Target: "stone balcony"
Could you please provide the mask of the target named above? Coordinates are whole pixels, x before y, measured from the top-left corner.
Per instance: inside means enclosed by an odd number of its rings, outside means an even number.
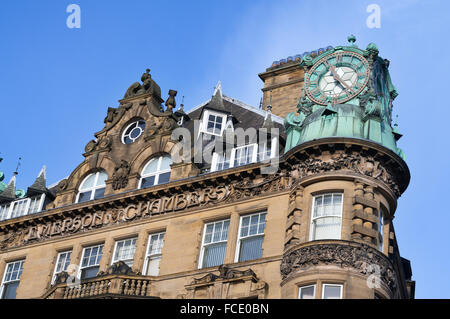
[[[152,277],[140,275],[132,272],[130,268],[122,262],[118,262],[109,267],[106,272],[100,272],[96,277],[84,280],[72,280],[67,272],[60,273],[57,277],[54,285],[41,297],[44,299],[134,299],[159,298],[152,295],[151,284],[153,280]]]

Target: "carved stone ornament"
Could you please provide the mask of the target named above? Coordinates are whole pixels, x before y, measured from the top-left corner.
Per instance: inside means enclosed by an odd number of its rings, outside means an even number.
[[[134,272],[126,263],[122,261],[119,261],[115,263],[108,267],[106,271],[100,271],[97,275],[97,277],[100,277],[110,275],[141,275],[141,273],[139,272]]]
[[[52,286],[55,285],[67,283],[67,279],[71,276],[65,271],[63,271],[55,275],[55,280]]]
[[[124,99],[143,94],[150,93],[157,94],[155,95],[160,96],[160,89],[152,79],[150,73],[150,69],[146,69],[146,71],[141,77],[142,85],[138,82],[133,83],[128,89],[124,95]]]
[[[253,270],[250,268],[246,270],[242,271],[230,268],[224,265],[221,265],[218,267],[219,275],[213,273],[209,273],[204,276],[200,278],[194,278],[191,284],[194,285],[198,284],[211,283],[217,280],[236,279],[249,276],[253,277],[256,281],[257,277]]]
[[[261,182],[255,182],[253,179],[247,178],[242,181],[232,185],[233,187],[230,195],[227,200],[229,202],[238,200],[249,197],[257,196],[262,194],[267,193],[278,191],[282,191],[289,188],[289,180],[284,173],[278,173],[276,174],[266,175]]]
[[[85,147],[85,151],[86,153],[90,153],[90,152],[94,151],[97,145],[97,142],[93,140],[89,141],[87,145]]]
[[[344,268],[352,268],[362,275],[369,275],[374,274],[379,275],[381,280],[395,293],[397,290],[397,279],[393,268],[388,258],[374,248],[364,244],[353,245],[337,244],[330,244],[317,244],[296,249],[291,251],[284,255],[280,267],[280,269],[283,280],[288,278],[299,271],[305,270],[311,267],[322,265],[335,265]]]
[[[113,127],[132,106],[134,104],[130,103],[127,103],[129,104],[124,104],[117,108],[108,107],[107,114],[107,115],[104,120],[105,126],[105,127],[101,132],[108,130]]]
[[[60,181],[57,186],[58,191],[61,191],[66,189],[68,184],[68,180],[66,179],[64,179]]]
[[[105,136],[101,138],[98,143],[98,149],[104,150],[102,149],[107,149],[111,146],[112,142],[112,138],[109,136]]]
[[[112,183],[112,187],[114,190],[118,190],[126,187],[128,183],[128,178],[130,171],[131,167],[129,163],[125,160],[121,160],[121,164],[115,167],[114,173],[113,173],[112,177],[113,181]]]
[[[328,160],[324,160],[320,158],[316,158],[310,157],[299,163],[294,165],[298,173],[298,178],[302,178],[307,176],[325,172],[343,170],[345,169],[352,170],[360,174],[380,180],[389,186],[396,196],[400,196],[401,194],[398,183],[382,163],[371,156],[362,156],[359,154],[355,154],[339,153]]]

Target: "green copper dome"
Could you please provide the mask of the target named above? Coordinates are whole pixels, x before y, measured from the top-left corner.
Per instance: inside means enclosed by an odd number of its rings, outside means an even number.
[[[285,120],[286,134],[287,132],[286,152],[295,146],[312,140],[329,137],[344,137],[364,139],[376,142],[392,150],[403,158],[405,157],[401,149],[397,148],[396,141],[401,137],[396,128],[391,127],[392,117],[392,102],[398,94],[391,81],[388,69],[390,62],[378,56],[378,48],[374,43],[369,44],[366,50],[361,50],[354,44],[355,38],[349,37],[350,46],[340,46],[324,53],[313,59],[307,56],[303,58],[300,64],[305,70],[305,80],[297,107],[297,113],[292,112],[287,115]]]

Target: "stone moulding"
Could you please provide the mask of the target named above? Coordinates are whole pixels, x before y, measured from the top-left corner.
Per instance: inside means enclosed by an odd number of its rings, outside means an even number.
[[[380,145],[369,141],[351,138],[325,138],[302,144],[290,150],[285,156],[285,161],[290,164],[294,179],[301,179],[307,177],[324,173],[342,171],[350,171],[359,175],[372,178],[385,184],[393,193],[398,198],[406,189],[409,183],[410,177],[409,169],[406,164],[399,156],[388,149]]]
[[[153,191],[131,199],[120,199],[113,202],[92,204],[88,207],[76,208],[44,216],[26,217],[26,221],[16,223],[11,221],[0,226],[0,231],[6,235],[0,240],[0,250],[8,249],[63,236],[69,236],[76,233],[84,232],[141,219],[148,218],[164,214],[216,206],[220,204],[226,204],[250,198],[257,195],[281,192],[290,188],[290,179],[282,174],[277,174],[273,176],[258,178],[247,178],[225,184],[221,183],[217,187],[207,186],[203,183],[195,187],[191,186],[189,191],[185,188],[165,189],[160,193]]]
[[[308,245],[300,245],[296,247],[292,247],[284,253],[280,268],[283,281],[289,280],[296,274],[314,267],[324,265],[334,265],[344,269],[352,269],[359,274],[367,276],[374,275],[378,275],[382,282],[395,294],[398,290],[398,280],[391,262],[387,257],[377,250],[365,244],[345,241],[334,242],[326,241],[322,242],[318,241],[306,243]]]
[[[236,279],[245,278],[249,277],[252,281],[257,282],[257,277],[253,270],[250,268],[244,271],[233,269],[225,265],[221,265],[218,267],[219,275],[213,273],[209,273],[200,278],[194,278],[191,283],[191,285],[199,285],[212,283],[218,280]]]

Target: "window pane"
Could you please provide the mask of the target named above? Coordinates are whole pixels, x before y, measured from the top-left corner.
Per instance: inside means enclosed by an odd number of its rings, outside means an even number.
[[[91,174],[82,184],[80,188],[80,190],[84,190],[92,188],[94,186],[95,178],[95,174]]]
[[[159,267],[161,259],[161,256],[157,257],[149,258],[149,260],[147,270],[147,275],[150,276],[157,276],[159,273]]]
[[[161,254],[162,249],[164,242],[164,233],[160,234],[156,234],[151,236],[150,243],[148,251],[148,254],[151,255],[157,254]]]
[[[155,180],[155,176],[151,176],[149,177],[143,178],[141,184],[141,188],[145,188],[149,187],[154,186]]]
[[[244,238],[246,239],[241,239],[241,244],[239,256],[239,261],[245,261],[250,260],[257,259],[262,257],[262,245],[264,237],[265,236],[253,236],[255,237]]]
[[[314,299],[315,297],[315,286],[309,286],[307,287],[302,287],[300,288],[299,299]]]
[[[16,299],[16,292],[19,285],[19,281],[16,282],[5,284],[3,294],[2,299]]]
[[[108,177],[106,173],[107,172],[102,171],[97,173],[99,175],[98,178],[96,185],[96,186],[100,186],[105,185],[105,182]]]
[[[163,158],[162,156],[160,171],[166,170],[170,170],[170,166],[172,163],[172,161],[170,157],[168,156],[164,156]]]
[[[87,279],[96,277],[98,273],[99,269],[98,265],[93,267],[91,267],[82,269],[81,274],[81,279]]]
[[[130,263],[132,266],[135,249],[136,240],[135,238],[133,239],[128,239],[117,243],[116,253],[115,255],[114,262],[121,260],[125,261],[130,267]]]
[[[84,192],[79,194],[78,202],[85,202],[90,200],[91,192],[92,191],[87,191],[89,192]]]
[[[202,268],[217,266],[223,264],[224,262],[226,247],[226,241],[221,243],[214,244],[206,246],[205,245],[204,254]]]
[[[336,285],[323,285],[324,289],[323,298],[326,299],[340,299],[341,297],[341,288],[343,287]]]
[[[96,189],[95,191],[94,198],[92,199],[97,199],[105,197],[104,196],[105,188],[99,188],[101,189]]]
[[[314,235],[313,240],[328,239],[340,239],[341,235],[341,217],[324,217],[314,220]]]
[[[159,158],[154,158],[147,164],[142,173],[142,175],[151,174],[156,172],[157,171],[157,167]]]
[[[160,174],[159,177],[158,184],[161,184],[169,182],[170,178],[170,174],[172,173],[168,172],[166,173]]]

